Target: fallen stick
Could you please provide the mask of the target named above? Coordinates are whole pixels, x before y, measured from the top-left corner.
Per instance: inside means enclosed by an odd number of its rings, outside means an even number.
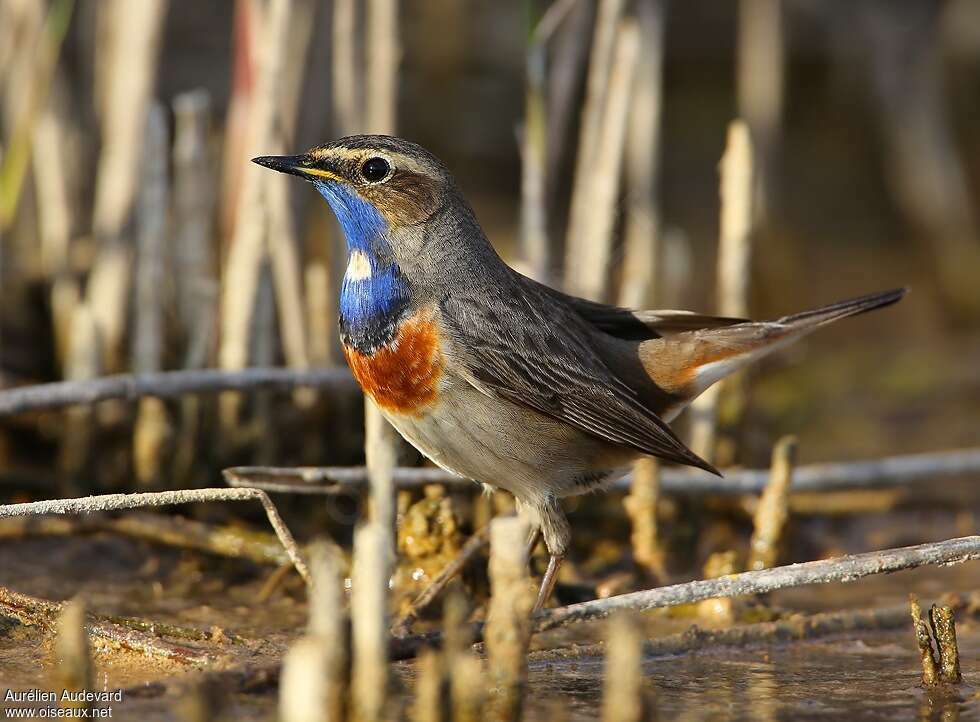
[[[208,664],[215,659],[215,655],[205,650],[173,643],[159,637],[158,633],[190,639],[207,639],[207,635],[197,630],[180,628],[172,625],[160,625],[147,620],[135,620],[87,614],[87,631],[96,648],[106,648],[121,647],[149,655],[197,666]],[[64,604],[30,596],[0,586],[0,614],[17,620],[23,625],[40,627],[46,633],[53,633]]]
[[[113,494],[75,498],[49,500],[0,506],[0,518],[49,514],[75,514],[127,509],[166,506],[200,502],[257,500],[261,503],[272,527],[290,559],[302,578],[309,584],[309,572],[301,551],[268,495],[263,490],[244,488],[207,488],[201,489],[178,490],[124,494]]]
[[[252,368],[235,371],[212,369],[171,371],[136,375],[122,374],[81,381],[66,381],[20,387],[0,391],[0,416],[34,411],[57,409],[72,405],[89,404],[111,399],[135,400],[148,396],[160,398],[177,398],[185,395],[223,391],[250,391],[258,389],[291,390],[302,387],[339,391],[354,391],[356,387],[348,369],[339,367],[309,370],[274,368]]]
[[[920,481],[980,472],[980,448],[974,448],[885,457],[866,461],[813,464],[794,468],[790,490],[794,492],[886,488]],[[257,488],[272,492],[320,495],[355,493],[366,487],[367,474],[364,467],[281,467],[243,466],[225,469],[223,475],[229,486]],[[758,494],[767,486],[769,469],[729,469],[722,479],[704,472],[670,468],[660,470],[662,491],[675,494]],[[394,470],[394,481],[399,488],[420,488],[432,483],[475,486],[472,481],[437,468],[415,468],[399,467]],[[628,474],[611,485],[612,490],[629,491],[632,475]]]

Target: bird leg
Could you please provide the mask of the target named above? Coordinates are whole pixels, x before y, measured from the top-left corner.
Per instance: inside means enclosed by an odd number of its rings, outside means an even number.
[[[532,556],[535,549],[541,537],[541,531],[539,527],[535,527],[531,531],[527,540],[526,552],[526,556],[529,565],[531,564]]]
[[[532,610],[532,615],[542,609],[545,603],[550,596],[556,583],[559,569],[564,558],[564,555],[551,554],[549,560],[548,566],[542,581],[536,601]]]

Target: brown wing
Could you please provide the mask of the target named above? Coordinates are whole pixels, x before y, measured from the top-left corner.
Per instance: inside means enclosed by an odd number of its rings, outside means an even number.
[[[442,326],[456,348],[455,358],[466,370],[474,386],[486,394],[496,395],[567,423],[589,434],[672,462],[694,466],[719,474],[712,466],[687,448],[661,418],[640,403],[635,391],[612,372],[597,352],[595,333],[573,310],[531,285],[518,284],[490,299],[462,293],[443,300]]]

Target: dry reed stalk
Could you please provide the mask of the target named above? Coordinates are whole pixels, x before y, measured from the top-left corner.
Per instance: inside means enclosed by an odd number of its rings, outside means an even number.
[[[133,352],[133,368],[139,374],[161,371],[166,332],[164,322],[164,280],[167,274],[166,248],[168,240],[169,189],[168,184],[168,133],[165,112],[159,102],[150,104],[146,119],[146,135],[143,150],[143,171],[138,206],[138,219]],[[139,483],[147,485],[160,480],[163,463],[173,432],[166,407],[159,399],[147,397],[140,400],[133,441],[134,470]]]
[[[0,110],[3,114],[3,125],[6,135],[3,139],[5,145],[9,144],[19,118],[29,109],[15,100],[27,97],[31,93],[36,65],[36,51],[43,31],[44,19],[44,6],[38,3],[26,2],[7,2],[2,4],[0,18],[3,22],[0,31],[0,57],[3,61],[0,71],[0,88],[3,92]],[[0,223],[0,230],[5,230],[4,226]]]
[[[85,605],[79,598],[62,605],[56,624],[57,634],[55,645],[55,653],[57,657],[57,682],[61,689],[70,692],[84,692],[93,690],[94,672],[90,651],[88,633],[86,629],[86,612]],[[69,701],[61,706],[75,709],[88,709],[92,705],[85,700]]]
[[[530,276],[541,281],[546,280],[550,262],[546,194],[547,139],[546,87],[547,83],[546,56],[546,45],[537,38],[534,32],[527,52],[526,65],[525,114],[521,142],[521,157],[522,167],[521,190],[520,235],[522,251],[522,259]]]
[[[597,7],[589,60],[585,99],[582,107],[568,226],[566,231],[565,284],[574,292],[581,292],[585,285],[580,277],[584,270],[587,246],[600,240],[586,235],[585,224],[593,206],[592,187],[594,181],[596,149],[604,115],[614,56],[625,0],[602,0]]]
[[[303,289],[303,275],[298,249],[299,242],[295,219],[289,197],[288,177],[278,174],[265,179],[268,197],[270,231],[268,238],[272,274],[275,286],[279,326],[286,363],[293,368],[307,368],[309,364],[307,329]]]
[[[643,457],[634,464],[630,494],[624,498],[624,505],[632,525],[631,541],[634,561],[643,567],[652,575],[659,579],[666,578],[665,553],[658,541],[657,505],[660,495],[659,466],[657,461],[650,457]]]
[[[610,263],[628,115],[640,44],[639,28],[634,20],[624,20],[617,29],[615,47],[602,109],[601,119],[591,149],[592,157],[584,174],[575,178],[566,252],[566,281],[572,293],[594,300],[603,300],[607,297]]]
[[[0,229],[8,230],[16,214],[25,177],[31,159],[32,143],[39,117],[47,105],[59,55],[72,16],[74,5],[73,0],[60,0],[50,5],[42,24],[40,8],[28,2],[7,10],[15,24],[22,24],[23,36],[18,43],[16,37],[12,38],[12,63],[4,84],[4,107],[9,134],[0,163]]]
[[[398,93],[398,68],[401,52],[398,31],[398,0],[369,0],[366,4],[365,47],[371,49],[366,54],[365,99],[363,120],[366,133],[394,134],[396,129]],[[371,481],[373,513],[388,536],[387,544],[393,550],[395,508],[394,489],[391,478],[391,471],[396,464],[399,437],[373,402],[365,397],[365,455]]]
[[[312,637],[301,637],[292,644],[283,659],[279,683],[279,719],[283,722],[329,722],[328,707],[331,701],[327,683],[327,648],[323,641]]]
[[[184,689],[180,699],[176,705],[177,719],[181,722],[214,722],[219,719],[224,705],[224,690],[206,679],[191,681]]]
[[[478,722],[483,719],[482,715],[486,688],[485,674],[482,661],[470,650],[473,639],[466,621],[468,613],[468,603],[465,595],[459,591],[453,591],[447,596],[444,604],[442,649],[449,678],[451,718],[455,722]]]
[[[359,722],[376,722],[385,716],[388,686],[387,595],[389,580],[390,534],[379,521],[375,520],[361,526],[355,533],[351,604],[353,661],[352,674],[352,694],[353,718]]]
[[[82,300],[82,292],[78,281],[72,276],[65,275],[53,279],[50,296],[52,321],[52,329],[55,353],[63,378],[68,378],[67,369],[69,365],[72,342],[75,331],[73,324],[75,312]]]
[[[552,264],[548,217],[548,204],[549,148],[554,141],[550,137],[550,126],[548,112],[549,77],[548,68],[548,52],[552,39],[576,4],[578,0],[553,0],[531,29],[525,60],[524,125],[521,135],[521,243],[523,261],[529,274],[538,281],[549,282]]]
[[[448,722],[452,719],[448,677],[445,662],[442,655],[432,650],[425,650],[419,657],[416,664],[415,702],[412,709],[411,719],[415,722]]]
[[[333,55],[332,72],[334,118],[334,124],[339,135],[348,135],[363,131],[364,103],[363,92],[365,87],[364,64],[358,60],[360,49],[360,34],[358,30],[358,8],[362,5],[356,0],[335,0],[333,4],[332,33]]]
[[[95,318],[87,303],[81,301],[75,308],[72,314],[71,335],[65,371],[65,377],[71,382],[89,382],[101,373],[101,359],[98,327]],[[65,429],[60,441],[60,457],[59,464],[68,478],[75,477],[84,467],[87,462],[93,432],[92,427],[93,409],[89,407],[78,407],[67,410],[65,417]]]
[[[753,184],[754,172],[752,144],[748,128],[743,121],[735,120],[729,125],[726,149],[719,167],[721,179],[720,188],[721,208],[717,287],[719,313],[724,316],[747,317],[753,220]],[[715,457],[717,433],[717,415],[719,399],[725,387],[740,382],[731,378],[710,388],[691,404],[691,450],[711,462]]]
[[[41,115],[34,136],[32,147],[32,159],[41,247],[40,260],[42,273],[51,281],[50,300],[56,360],[62,369],[66,367],[70,337],[72,332],[71,318],[80,298],[81,290],[78,281],[71,272],[69,256],[74,215],[73,203],[76,181],[71,175],[73,164],[69,161],[70,149],[71,122],[67,106],[69,100],[64,78],[56,72],[47,105]]]
[[[174,260],[178,327],[185,342],[183,367],[189,369],[200,368],[210,364],[213,352],[218,292],[213,225],[216,196],[213,186],[215,182],[208,146],[210,127],[211,96],[206,90],[198,89],[177,95],[173,102],[175,129],[173,154],[174,194]],[[181,400],[178,437],[175,442],[174,477],[180,485],[187,479],[195,462],[197,438],[200,428],[200,400],[195,396],[188,396]]]
[[[909,610],[911,615],[916,643],[920,656],[920,661],[922,668],[922,684],[926,686],[935,686],[939,680],[938,664],[935,658],[928,626],[922,616],[920,606],[917,597],[913,594],[909,594]]]
[[[389,549],[394,550],[394,537],[396,513],[396,503],[393,472],[397,462],[397,436],[395,431],[382,415],[374,403],[366,396],[365,401],[365,452],[367,475],[370,489],[371,519],[379,524],[382,531],[386,538],[385,543]]]
[[[777,563],[780,542],[789,514],[789,493],[791,485],[797,449],[796,437],[787,436],[780,439],[773,449],[770,482],[763,493],[754,516],[754,528],[750,546],[747,569],[754,570],[772,567]]]
[[[773,154],[779,138],[783,105],[785,52],[782,26],[783,0],[740,0],[738,11],[736,84],[738,116],[744,119],[751,131],[759,160],[756,182],[757,197],[756,210],[762,210],[770,204],[768,182],[772,170]]]
[[[529,578],[526,545],[530,526],[519,516],[495,518],[490,524],[490,539],[491,549],[489,571],[492,595],[488,607],[485,639],[491,683],[496,692],[491,703],[494,719],[515,720],[520,718],[526,675],[526,653],[531,631],[530,614],[534,600]]]
[[[643,655],[643,633],[641,623],[627,614],[617,614],[612,617],[607,625],[608,633],[606,644],[604,679],[602,701],[602,722],[639,722],[646,718],[644,698],[642,665]]]
[[[307,330],[305,314],[302,265],[299,253],[300,243],[296,217],[291,202],[291,189],[297,188],[284,174],[266,173],[264,177],[265,189],[268,199],[268,218],[270,231],[267,237],[268,249],[275,288],[279,330],[286,363],[293,368],[305,368],[309,366]],[[286,153],[293,142],[298,121],[306,60],[314,26],[315,3],[311,0],[294,0],[290,21],[290,33],[282,64],[279,117],[273,126],[270,148],[262,153]],[[306,389],[298,389],[294,394],[295,400],[302,405],[308,405],[313,399]]]
[[[231,82],[230,94],[224,126],[224,136],[221,153],[221,184],[218,193],[218,215],[219,237],[225,242],[233,236],[241,192],[243,171],[249,164],[248,146],[252,104],[255,88],[254,55],[258,54],[254,37],[257,11],[253,10],[254,0],[235,0],[232,33]]]
[[[349,676],[348,663],[349,648],[347,615],[344,606],[342,552],[329,542],[321,541],[312,545],[309,552],[312,583],[309,600],[309,619],[307,635],[319,643],[323,656],[322,682],[325,686],[326,697],[324,718],[331,722],[341,722],[344,718]]]
[[[980,472],[980,449],[964,449],[887,457],[855,462],[811,464],[794,469],[792,492],[822,492],[885,489],[918,482]],[[316,495],[346,493],[366,486],[367,472],[364,467],[234,467],[223,471],[226,482],[233,486],[252,486],[278,492]],[[717,477],[706,472],[668,467],[660,469],[660,486],[664,493],[694,496],[714,494],[723,495],[761,494],[769,483],[770,469],[725,469],[725,477]],[[398,467],[393,472],[395,483],[400,489],[414,489],[437,483],[477,490],[472,481],[437,468],[412,468]],[[67,405],[67,399],[34,399],[35,394],[0,390],[0,415],[38,408],[47,408]],[[627,475],[611,483],[610,490],[629,491],[633,475]],[[75,393],[71,393],[76,402],[94,400]]]
[[[268,259],[264,258],[261,264],[259,282],[254,302],[249,355],[252,363],[257,366],[271,366],[276,360],[276,341],[275,294],[270,264]],[[271,460],[277,457],[278,436],[272,432],[271,424],[273,415],[270,394],[266,391],[260,391],[254,396],[252,420],[247,426],[247,433],[240,436],[241,441],[256,441],[256,458]]]
[[[215,198],[213,187],[215,181],[208,147],[210,127],[211,97],[206,90],[198,89],[177,95],[173,102],[175,128],[173,152],[174,198],[174,261],[177,309],[180,328],[186,341],[183,368],[201,368],[208,364],[217,289],[213,235],[213,221]]]
[[[625,187],[627,198],[624,237],[624,253],[618,303],[627,308],[656,308],[661,261],[660,236],[660,212],[658,199],[662,108],[665,0],[642,0],[635,5],[643,50],[637,66],[634,95],[629,114],[627,144],[629,151],[625,160]]]
[[[948,606],[939,606],[934,604],[930,609],[929,620],[939,657],[939,677],[942,682],[949,684],[956,684],[962,681],[954,617],[952,608]]]
[[[307,334],[309,341],[309,356],[312,367],[330,365],[334,355],[335,337],[333,322],[335,316],[331,288],[331,278],[327,265],[319,260],[314,260],[306,266],[305,271]]]
[[[401,56],[398,21],[399,0],[366,0],[366,12],[365,47],[370,49],[366,54],[366,94],[364,110],[364,121],[366,133],[394,134],[397,123],[398,91],[398,68]]]
[[[302,553],[275,506],[266,493],[257,489],[205,488],[123,494],[113,494],[41,501],[16,504],[0,505],[0,519],[22,516],[33,516],[45,514],[74,514],[208,502],[225,501],[259,501],[277,537],[302,578],[309,584],[310,575]]]
[[[99,245],[98,254],[89,279],[87,299],[99,330],[104,366],[109,371],[119,369],[126,323],[132,268],[132,244],[122,236],[132,212],[138,183],[146,120],[157,70],[161,35],[167,4],[166,0],[150,0],[135,3],[117,0],[100,9],[111,13],[112,30],[107,50],[110,59],[105,67],[108,74],[101,133],[102,145],[98,165],[93,215],[94,232]]]
[[[246,164],[242,170],[234,226],[221,285],[220,317],[221,337],[218,362],[223,369],[236,370],[249,366],[249,343],[252,335],[270,217],[269,201],[266,183],[273,177],[255,164]],[[261,15],[262,37],[256,44],[256,87],[250,103],[247,140],[243,144],[249,156],[270,152],[276,139],[276,124],[283,121],[281,77],[286,70],[285,65],[292,31],[291,22],[294,4],[291,0],[272,0],[267,10]],[[223,394],[220,400],[221,421],[226,430],[236,428],[241,400],[237,394]],[[249,22],[257,25],[259,19],[253,16]]]
[[[63,277],[70,269],[69,252],[73,221],[72,198],[75,184],[69,176],[72,166],[69,160],[71,127],[66,105],[69,101],[65,78],[56,72],[47,103],[38,119],[31,148],[35,192],[37,201],[41,270],[48,279]],[[55,317],[54,322],[56,328],[62,327],[67,319]]]
[[[521,142],[522,151],[521,156],[522,164],[520,234],[523,260],[530,275],[539,281],[547,281],[551,263],[547,199],[548,139],[548,111],[547,107],[548,77],[547,59],[549,42],[566,16],[575,5],[576,0],[555,0],[547,8],[530,33],[526,57],[525,116]]]

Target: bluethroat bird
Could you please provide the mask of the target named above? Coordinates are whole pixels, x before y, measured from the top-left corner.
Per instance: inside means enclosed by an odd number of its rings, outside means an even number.
[[[395,428],[424,455],[449,472],[513,493],[519,508],[544,539],[550,558],[534,609],[548,599],[570,540],[570,526],[560,506],[561,498],[598,489],[622,474],[641,454],[718,473],[714,467],[687,448],[667,424],[710,385],[764,355],[832,321],[892,304],[904,295],[905,289],[886,291],[763,322],[709,316],[683,311],[635,311],[580,299],[541,284],[511,269],[496,253],[448,171],[433,155],[414,143],[388,136],[351,136],[314,148],[304,155],[255,157],[260,165],[310,181],[336,215],[346,237],[348,261],[339,299],[339,325],[344,353],[355,378]]]

